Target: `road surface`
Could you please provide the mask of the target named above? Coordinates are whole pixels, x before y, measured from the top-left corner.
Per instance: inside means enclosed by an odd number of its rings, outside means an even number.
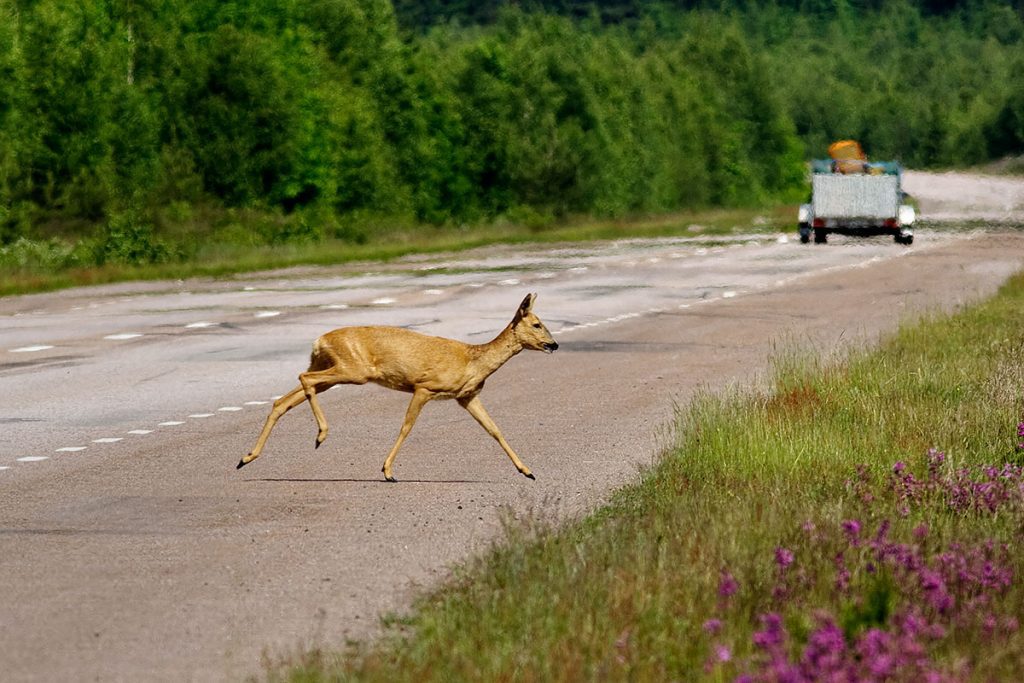
[[[0,671],[4,681],[234,681],[260,672],[261,659],[374,634],[380,613],[405,608],[416,593],[439,582],[449,567],[498,537],[503,509],[561,519],[591,509],[653,459],[667,440],[674,407],[702,388],[756,380],[776,344],[836,349],[869,344],[902,321],[928,311],[947,311],[989,295],[1024,264],[1024,234],[1014,231],[920,231],[912,248],[885,241],[832,238],[828,245],[800,245],[794,238],[738,237],[723,245],[692,239],[634,240],[600,244],[488,249],[457,255],[410,258],[394,263],[306,269],[217,280],[124,284],[0,299]],[[261,458],[239,471],[234,466],[254,442],[274,398],[294,387],[315,336],[338,325],[391,324],[474,342],[488,341],[507,323],[527,291],[539,293],[535,309],[562,347],[552,356],[525,351],[492,376],[480,398],[537,479],[519,476],[497,444],[453,401],[428,404],[394,465],[399,484],[385,484],[379,469],[397,433],[409,396],[374,386],[337,387],[321,397],[332,432],[324,445],[314,452],[315,423],[306,405],[281,419]],[[986,196],[986,179],[910,174],[908,184],[927,218],[930,200],[953,222],[1009,204],[1008,217],[1021,215],[1021,181]]]

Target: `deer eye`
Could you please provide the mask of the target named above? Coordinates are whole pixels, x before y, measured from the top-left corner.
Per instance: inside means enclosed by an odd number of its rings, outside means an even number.
[[[535,329],[539,329],[543,326],[539,323],[534,323],[533,326]]]

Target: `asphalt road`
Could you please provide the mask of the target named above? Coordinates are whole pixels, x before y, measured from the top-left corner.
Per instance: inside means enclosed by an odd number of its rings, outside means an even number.
[[[1024,265],[1024,233],[1008,231],[924,232],[909,249],[885,240],[831,239],[827,246],[742,236],[726,246],[712,246],[696,238],[484,250],[454,256],[407,259],[398,263],[295,270],[223,280],[130,284],[0,299],[0,678],[5,681],[237,680],[260,672],[261,656],[276,658],[305,647],[372,635],[380,613],[405,608],[415,593],[442,580],[450,566],[498,537],[503,511],[562,519],[592,508],[654,458],[669,438],[673,408],[702,388],[756,381],[777,346],[808,345],[826,352],[870,343],[905,319],[979,300]],[[234,466],[253,444],[274,397],[294,388],[316,335],[342,325],[391,324],[474,342],[488,341],[508,322],[526,292],[539,293],[535,309],[562,347],[553,356],[523,351],[492,377],[480,398],[537,480],[519,476],[497,444],[454,402],[429,403],[395,463],[398,484],[385,484],[379,470],[401,423],[408,396],[373,386],[336,387],[321,398],[332,431],[324,446],[314,452],[315,422],[304,405],[282,418],[261,458],[240,471]],[[939,176],[913,175],[925,215],[931,196],[952,221],[969,218],[978,201],[990,208],[1007,194],[957,205]],[[1019,193],[1008,211],[1020,213]]]

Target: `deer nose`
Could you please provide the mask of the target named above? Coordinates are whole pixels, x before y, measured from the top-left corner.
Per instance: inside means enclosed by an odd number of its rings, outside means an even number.
[[[558,349],[559,347],[558,343],[556,342],[553,342],[545,344],[545,349],[550,351],[554,351]]]

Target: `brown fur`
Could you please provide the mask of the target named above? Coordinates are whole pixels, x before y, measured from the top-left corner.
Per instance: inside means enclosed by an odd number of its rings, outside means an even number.
[[[252,451],[239,461],[238,468],[258,458],[273,427],[281,416],[292,408],[308,400],[318,425],[316,448],[326,439],[328,427],[316,396],[337,384],[363,384],[370,382],[389,388],[413,394],[398,439],[381,467],[386,479],[393,482],[392,465],[399,449],[415,422],[424,404],[433,399],[456,399],[504,449],[520,473],[532,479],[533,475],[509,446],[478,398],[487,378],[512,357],[524,349],[552,351],[558,347],[544,325],[532,311],[536,295],[531,293],[523,301],[510,324],[494,339],[486,344],[474,345],[455,340],[427,335],[401,328],[381,326],[340,328],[324,334],[314,342],[308,371],[299,375],[300,386],[277,400]]]

